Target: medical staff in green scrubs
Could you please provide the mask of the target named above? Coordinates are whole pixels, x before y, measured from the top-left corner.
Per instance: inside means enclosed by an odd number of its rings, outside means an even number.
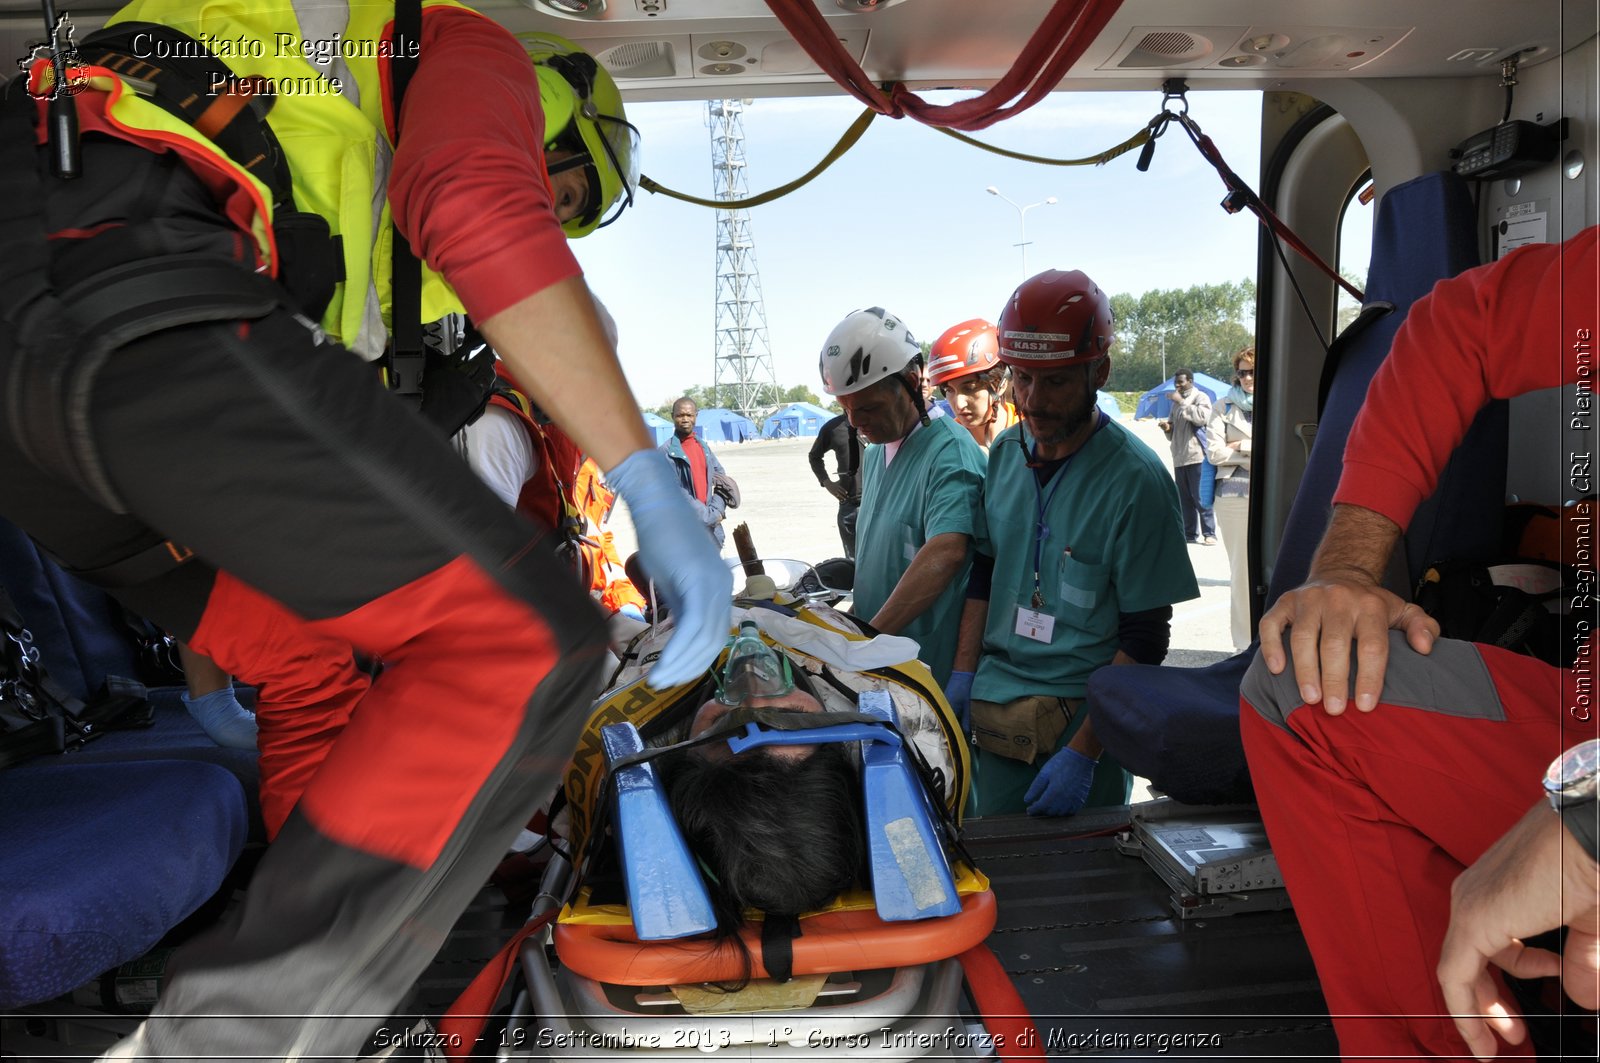
[[[963,616],[956,668],[946,693],[959,714],[968,706],[978,752],[975,766],[976,814],[1012,812],[1065,816],[1087,805],[1124,804],[1130,792],[1130,776],[1102,752],[1082,703],[1090,673],[1107,664],[1159,664],[1166,654],[1173,603],[1198,597],[1198,587],[1187,555],[1173,480],[1156,453],[1096,408],[1096,392],[1109,375],[1113,327],[1109,299],[1084,273],[1051,270],[1025,281],[1011,297],[998,323],[1001,361],[1012,367],[1015,400],[1023,421],[999,436],[990,449],[972,586]]]
[[[861,463],[863,490],[858,520],[853,612],[880,631],[914,638],[921,646],[920,657],[942,687],[949,679],[981,500],[983,454],[968,432],[948,417],[929,417],[920,389],[921,347],[897,317],[877,307],[850,313],[830,334],[821,350],[820,371],[824,390],[836,397],[866,446]]]

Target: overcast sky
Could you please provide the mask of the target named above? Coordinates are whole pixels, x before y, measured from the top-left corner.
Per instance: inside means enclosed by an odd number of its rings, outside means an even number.
[[[1251,214],[1228,215],[1219,208],[1221,182],[1176,125],[1160,140],[1149,172],[1138,173],[1133,151],[1102,167],[1047,167],[992,156],[916,123],[879,118],[849,154],[804,189],[750,212],[770,347],[779,384],[818,387],[815,363],[823,340],[836,322],[853,309],[880,304],[902,318],[920,340],[933,340],[948,326],[975,316],[993,320],[1022,276],[1018,210],[983,190],[991,184],[1020,206],[1058,198],[1026,212],[1027,270],[1082,269],[1112,295],[1253,277],[1258,223]],[[621,358],[639,402],[648,408],[666,401],[688,386],[713,383],[716,211],[643,193],[621,221],[573,244],[591,284],[619,322]],[[1138,131],[1160,108],[1157,93],[1056,93],[1027,113],[976,135],[1003,147],[1051,157],[1080,157],[1101,152]],[[743,113],[749,190],[759,192],[792,179],[820,160],[862,108],[852,99],[755,100]],[[643,130],[643,172],[667,187],[711,196],[710,136],[703,103],[632,104],[628,115]],[[1189,110],[1235,170],[1253,183],[1259,170],[1258,92],[1195,92]]]

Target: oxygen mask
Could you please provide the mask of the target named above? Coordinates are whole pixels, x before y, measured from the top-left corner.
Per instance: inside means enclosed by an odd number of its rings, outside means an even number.
[[[739,632],[730,642],[726,662],[721,671],[713,673],[717,688],[716,700],[722,704],[736,707],[753,698],[780,696],[793,691],[795,687],[791,666],[787,658],[765,643],[760,636],[758,627],[752,620],[741,621]]]

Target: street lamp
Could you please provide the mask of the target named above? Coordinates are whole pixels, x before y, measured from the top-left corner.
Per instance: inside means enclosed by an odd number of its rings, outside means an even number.
[[[999,191],[996,186],[990,185],[984,191],[1001,199],[1018,211],[1019,219],[1019,241],[1016,245],[1021,250],[1022,272],[1022,279],[1026,280],[1028,276],[1026,260],[1026,248],[1029,243],[1026,238],[1025,225],[1025,216],[1027,212],[1037,206],[1052,205],[1058,202],[1057,197],[1051,196],[1042,201],[1021,206]]]

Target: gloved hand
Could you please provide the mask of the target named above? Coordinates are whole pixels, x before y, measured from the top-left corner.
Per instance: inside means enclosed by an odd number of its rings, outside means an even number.
[[[1028,815],[1066,816],[1077,812],[1084,806],[1089,794],[1097,761],[1067,747],[1056,752],[1043,766],[1023,797]]]
[[[654,450],[644,449],[631,454],[605,475],[605,480],[627,504],[639,536],[640,559],[675,618],[675,630],[647,679],[651,688],[662,689],[687,683],[704,673],[727,640],[731,622],[732,575],[691,505],[667,457]]]
[[[968,671],[953,671],[944,691],[946,699],[956,714],[963,732],[970,731],[970,714],[971,692],[975,673]]]
[[[181,693],[181,699],[194,719],[200,724],[207,735],[221,747],[253,750],[257,748],[257,723],[255,715],[239,705],[233,687],[229,685],[196,698],[191,698],[187,692]]]
[[[637,605],[629,602],[618,609],[619,613],[640,622],[647,622],[642,609]]]

